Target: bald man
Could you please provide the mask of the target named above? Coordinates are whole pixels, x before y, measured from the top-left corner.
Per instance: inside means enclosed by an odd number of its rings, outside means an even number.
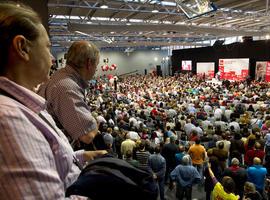
[[[263,167],[261,163],[261,159],[257,157],[256,156],[253,160],[253,165],[248,168],[247,171],[248,177],[248,181],[252,182],[256,187],[256,189],[263,197],[264,195],[264,188],[265,180],[267,172],[266,168]]]
[[[66,67],[59,70],[52,75],[50,80],[41,87],[38,93],[47,100],[47,110],[53,117],[60,128],[74,141],[78,140],[86,144],[91,143],[96,135],[98,130],[98,126],[96,121],[92,115],[89,107],[86,101],[86,90],[88,87],[88,81],[94,76],[99,60],[99,50],[93,43],[85,41],[77,41],[72,44],[68,51],[67,56]]]

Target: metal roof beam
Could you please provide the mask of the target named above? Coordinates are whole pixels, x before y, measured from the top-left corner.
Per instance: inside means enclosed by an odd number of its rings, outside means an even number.
[[[50,3],[49,2],[48,7],[57,7],[74,8],[87,9],[104,10],[104,9],[101,8],[96,6],[97,5],[90,5],[89,3],[89,6],[85,5],[78,5],[62,4],[58,4]],[[152,10],[147,10],[137,9],[139,10],[132,8],[134,9],[120,8],[112,8],[110,7],[105,10],[113,11],[118,11],[129,12],[148,13],[152,13]],[[161,11],[163,12],[159,12],[159,14],[165,14],[172,15],[181,16],[185,15],[183,13],[175,12],[175,10],[173,11],[167,12]]]

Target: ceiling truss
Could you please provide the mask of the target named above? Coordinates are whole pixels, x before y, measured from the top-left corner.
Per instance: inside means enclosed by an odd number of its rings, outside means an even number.
[[[187,19],[183,12],[177,8],[174,0],[168,0],[164,1],[160,0],[116,0],[112,1],[92,0],[48,0],[49,14],[49,23],[50,35],[54,50],[57,51],[67,47],[74,41],[81,40],[88,40],[93,41],[103,48],[119,47],[136,47],[179,46],[200,46],[211,45],[203,41],[215,40],[221,38],[237,36],[264,36],[270,33],[269,0],[212,0],[218,8],[217,11],[201,17],[192,19]],[[104,9],[100,6],[104,3],[109,7]],[[153,10],[159,11],[153,14]]]

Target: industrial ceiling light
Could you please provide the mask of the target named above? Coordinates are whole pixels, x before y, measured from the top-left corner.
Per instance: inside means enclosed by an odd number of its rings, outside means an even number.
[[[100,8],[105,9],[109,8],[107,7],[109,6],[105,3],[103,2],[105,1],[103,1],[100,7]]]
[[[100,6],[100,8],[105,9],[109,8],[107,7],[109,6],[104,4]]]
[[[150,12],[154,13],[158,13],[159,11],[156,7],[156,5],[154,5],[154,9]]]

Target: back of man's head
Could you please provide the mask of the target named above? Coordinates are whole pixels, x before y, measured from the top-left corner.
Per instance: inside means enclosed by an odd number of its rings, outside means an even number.
[[[256,188],[254,184],[250,182],[245,182],[244,188],[244,192],[247,193],[255,193],[256,192]]]
[[[235,187],[235,183],[232,178],[228,176],[224,176],[222,180],[222,185],[225,191],[225,192],[229,194],[230,193],[234,193]]]
[[[232,165],[234,166],[238,166],[239,164],[239,160],[237,158],[233,158],[231,162]]]
[[[172,136],[170,138],[170,143],[175,143],[175,138],[176,137]]]
[[[261,144],[259,142],[255,142],[255,149],[257,150],[261,149]]]
[[[261,163],[261,159],[257,157],[256,156],[253,160],[253,164],[256,165],[260,165]]]
[[[221,149],[225,148],[224,147],[224,142],[219,142],[218,144],[218,148]]]
[[[89,60],[93,65],[97,65],[97,64],[99,60],[99,51],[97,47],[92,43],[87,41],[76,41],[75,43],[74,41],[68,51],[67,56],[67,61],[66,63],[71,66],[77,68],[83,68]]]
[[[158,154],[161,152],[160,146],[156,146],[154,149],[154,151],[157,155]]]
[[[185,165],[191,165],[191,157],[188,155],[184,155],[186,156],[183,156],[182,160],[182,164]]]

